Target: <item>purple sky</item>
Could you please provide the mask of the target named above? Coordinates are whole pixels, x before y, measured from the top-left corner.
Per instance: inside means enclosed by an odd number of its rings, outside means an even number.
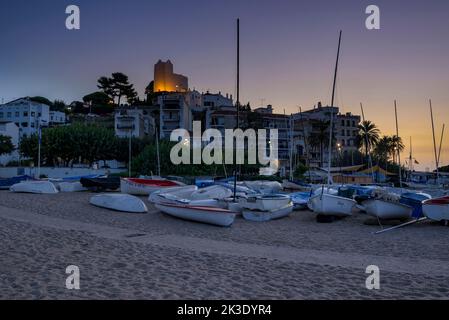
[[[372,1],[228,0],[156,1],[80,0],[76,1],[54,0],[0,0],[0,100],[7,101],[21,96],[40,95],[70,102],[96,90],[96,79],[116,71],[127,73],[141,95],[153,76],[153,65],[159,59],[171,59],[175,66],[175,72],[188,75],[190,87],[202,91],[208,90],[235,93],[235,18],[241,18],[241,101],[257,106],[263,102],[273,104],[277,112],[297,112],[299,104],[306,110],[318,102],[330,103],[332,76],[338,33],[342,29],[343,35],[336,103],[342,111],[359,113],[359,103],[363,101],[366,116],[377,124],[385,134],[394,133],[393,99],[398,99],[400,134],[407,141],[412,135],[415,146],[415,155],[421,163],[420,169],[434,168],[428,101],[432,97],[439,138],[443,121],[449,126],[448,102],[449,95],[449,1]],[[81,10],[81,31],[68,31],[65,27],[65,7],[70,4],[78,4]],[[365,7],[370,4],[379,5],[381,12],[381,29],[373,31],[365,30]],[[449,139],[444,139],[442,160],[445,165],[449,162]]]

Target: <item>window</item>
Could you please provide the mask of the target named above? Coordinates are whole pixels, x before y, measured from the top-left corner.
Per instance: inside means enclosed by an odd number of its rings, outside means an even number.
[[[347,125],[349,128],[350,124],[350,120],[347,120]]]
[[[7,112],[7,118],[11,118],[12,115],[11,112]]]
[[[38,116],[39,117],[41,117],[41,113],[39,111]]]
[[[35,112],[31,112],[31,116],[34,117],[35,117]]]
[[[343,119],[341,122],[341,126],[345,126],[345,121]]]
[[[347,136],[351,136],[351,131],[349,130],[347,130]]]
[[[3,112],[0,112],[0,118],[3,118]]]
[[[22,122],[21,126],[26,128],[27,126],[28,128],[28,123],[26,122]]]
[[[355,121],[354,119],[352,122],[352,126],[355,127],[356,126]]]
[[[345,130],[343,128],[342,132],[342,136],[345,136]]]
[[[26,117],[28,116],[28,112],[23,112],[23,116]]]
[[[21,114],[17,111],[16,113],[15,111],[15,117],[19,117],[20,115]]]

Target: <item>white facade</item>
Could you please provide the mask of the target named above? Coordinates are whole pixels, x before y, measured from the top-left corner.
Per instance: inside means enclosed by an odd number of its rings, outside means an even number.
[[[64,112],[56,111],[50,111],[49,114],[49,121],[50,125],[61,125],[66,123],[66,115]]]
[[[41,124],[49,124],[50,114],[49,107],[48,105],[32,101],[28,98],[22,98],[10,102],[0,106],[0,122],[14,122],[19,128],[20,137],[27,136],[37,133],[39,120],[41,120]]]
[[[153,118],[145,113],[143,110],[135,109],[130,109],[126,110],[120,110],[116,112],[115,117],[115,130],[116,136],[121,137],[129,137],[130,133],[131,133],[133,137],[142,138],[146,136],[152,136],[155,131],[155,122]]]
[[[14,160],[18,160],[18,156],[19,156],[17,148],[18,148],[20,135],[19,137],[19,129],[15,123],[11,122],[0,122],[0,135],[5,136],[11,137],[11,141],[16,149],[16,150],[11,153],[12,154],[2,155],[0,157],[0,165],[5,165],[9,162]]]

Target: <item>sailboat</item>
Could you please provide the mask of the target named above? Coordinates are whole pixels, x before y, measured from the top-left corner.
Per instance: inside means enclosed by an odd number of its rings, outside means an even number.
[[[316,194],[309,199],[308,205],[317,215],[317,221],[324,221],[323,216],[336,216],[343,217],[352,215],[352,209],[357,204],[355,200],[343,197],[326,192],[324,186],[319,194]],[[331,169],[333,126],[333,112],[331,109],[330,116],[329,150],[328,165],[328,177],[327,181],[328,187],[331,183]],[[340,31],[335,69],[334,75],[331,108],[334,106],[334,101],[338,66],[342,31]]]

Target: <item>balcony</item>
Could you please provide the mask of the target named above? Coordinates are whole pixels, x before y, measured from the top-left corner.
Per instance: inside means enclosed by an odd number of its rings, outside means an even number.
[[[132,124],[118,124],[117,127],[118,130],[134,130],[135,128],[136,127]]]

